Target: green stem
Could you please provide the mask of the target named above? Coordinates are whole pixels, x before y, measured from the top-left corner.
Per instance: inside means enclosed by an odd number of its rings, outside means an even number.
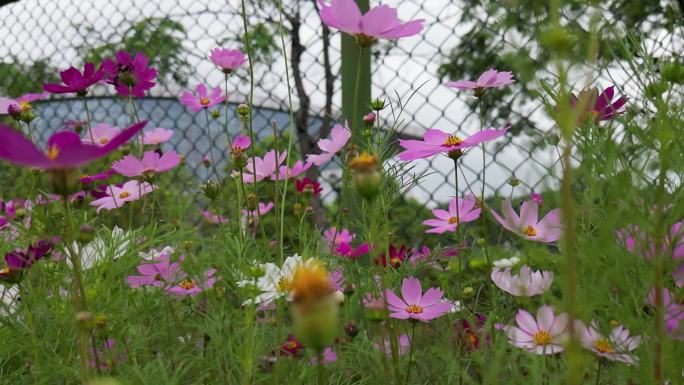
[[[84,93],[83,98],[84,106],[86,114],[88,129],[89,134],[92,145],[96,145],[94,141],[94,137],[92,131],[91,117],[90,114],[87,101],[86,95]]]
[[[206,130],[207,138],[209,145],[209,153],[212,165],[212,172],[214,177],[218,178],[218,172],[217,174],[216,164],[214,156],[213,145],[213,141],[211,135],[210,122],[210,118],[208,109],[204,108],[205,113],[206,125]]]
[[[358,138],[359,112],[359,97],[361,78],[361,74],[363,61],[363,57],[365,52],[365,47],[361,47],[357,64],[357,70],[354,91],[354,102],[352,118],[352,132],[354,132],[354,127],[358,128],[356,132]]]
[[[138,123],[141,121],[140,120],[136,106],[132,95],[131,89],[129,86],[128,98],[131,108],[132,114],[133,112],[134,123]],[[142,130],[139,136],[139,149],[141,157],[144,151],[144,147],[142,137]]]
[[[598,385],[600,384],[600,380],[602,365],[602,359],[599,358],[597,361],[598,361],[596,377],[596,381],[595,384]]]
[[[229,105],[228,98],[228,73],[224,73],[224,91],[225,95],[224,108],[224,132],[228,140],[230,147],[232,147],[232,139],[229,132],[228,109]]]
[[[412,320],[412,326],[411,337],[409,342],[410,344],[409,351],[410,351],[409,355],[409,359],[406,376],[405,380],[405,384],[408,385],[409,383],[410,376],[412,365],[412,361],[414,346],[414,340],[415,330],[417,322],[416,322]]]

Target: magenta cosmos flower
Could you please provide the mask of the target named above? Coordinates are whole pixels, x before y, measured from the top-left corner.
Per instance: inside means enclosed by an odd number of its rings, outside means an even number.
[[[355,36],[360,46],[369,46],[377,39],[396,39],[416,35],[422,30],[424,20],[414,20],[403,23],[397,18],[397,9],[384,5],[377,6],[362,14],[355,0],[332,0],[329,6],[324,0],[318,0],[321,20],[325,25]]]
[[[403,298],[399,298],[395,293],[388,289],[386,291],[386,295],[390,317],[400,319],[412,319],[426,322],[439,317],[449,312],[452,306],[451,303],[441,302],[443,295],[442,290],[435,288],[430,288],[423,295],[420,281],[415,278],[412,277],[403,279],[401,293]]]
[[[30,111],[32,108],[31,103],[34,101],[44,99],[50,95],[47,93],[29,93],[21,96],[15,99],[0,97],[0,115],[9,114],[15,116],[19,114],[24,111]]]
[[[9,126],[0,125],[0,158],[19,165],[47,170],[73,169],[102,157],[112,152],[125,143],[145,126],[146,121],[142,121],[127,128],[113,138],[106,144],[100,147],[87,144],[83,144],[78,134],[70,131],[61,131],[54,134],[49,138],[46,151],[42,151],[20,133]]]
[[[92,128],[83,140],[83,143],[102,147],[108,143],[121,132],[121,129],[104,123],[100,123],[92,127]]]
[[[141,160],[131,155],[127,155],[120,160],[116,161],[112,164],[112,169],[122,175],[130,177],[149,176],[167,171],[175,167],[180,163],[181,159],[176,152],[172,151],[167,152],[160,156],[156,151],[146,151]]]
[[[440,234],[447,231],[454,232],[456,229],[459,223],[464,223],[476,220],[481,215],[481,209],[476,207],[476,201],[469,199],[459,199],[455,197],[450,200],[449,203],[448,211],[437,209],[431,210],[437,219],[424,220],[423,224],[434,228],[425,231],[427,233],[436,233]]]
[[[245,54],[239,50],[235,49],[215,48],[211,50],[209,58],[212,62],[214,64],[218,67],[225,73],[229,73],[233,71],[243,65],[247,60],[247,58]]]
[[[671,338],[678,340],[684,340],[684,304],[678,303],[675,296],[667,289],[663,288],[662,292],[666,334],[667,333]],[[652,287],[646,299],[646,303],[652,306],[656,306],[656,289]]]
[[[174,134],[174,130],[158,127],[150,131],[144,132],[142,140],[144,145],[158,145],[165,142],[169,141]]]
[[[536,202],[528,201],[523,202],[521,207],[519,216],[512,207],[511,200],[506,200],[502,202],[503,219],[493,208],[491,212],[497,221],[508,230],[517,234],[528,240],[549,243],[557,241],[561,235],[561,226],[560,209],[551,210],[544,218],[538,221],[538,205]]]
[[[274,206],[274,202],[262,203],[264,202],[259,202],[258,207],[258,212],[255,210],[247,211],[249,210],[242,210],[242,214],[246,219],[249,215],[252,219],[255,219],[260,216],[262,216],[266,214],[272,210]]]
[[[597,355],[608,359],[612,361],[618,361],[633,365],[638,364],[638,357],[628,353],[635,349],[640,345],[642,336],[630,336],[629,330],[620,325],[613,328],[608,338],[604,337],[598,330],[597,324],[593,319],[587,327],[581,320],[576,320],[574,324],[575,328],[580,336],[580,340],[583,346],[593,352]]]
[[[494,268],[491,274],[492,281],[502,290],[512,295],[516,296],[531,297],[542,293],[550,287],[553,281],[554,273],[547,271],[532,271],[530,267],[526,266],[522,266],[518,274],[513,276],[511,273],[511,268],[502,269],[498,268]]]
[[[351,131],[346,127],[337,123],[332,129],[330,139],[322,139],[318,141],[317,146],[324,152],[318,155],[310,154],[307,157],[307,163],[312,163],[317,166],[321,166],[326,162],[330,161],[334,155],[344,147],[351,137]]]
[[[240,135],[236,136],[232,143],[231,151],[234,152],[243,152],[247,150],[250,146],[251,144],[251,139],[247,136],[243,135]]]
[[[500,72],[494,69],[489,69],[480,75],[476,81],[468,80],[459,80],[445,83],[446,86],[459,89],[460,90],[474,90],[477,92],[481,92],[487,88],[491,88],[502,87],[514,83],[512,72]]]
[[[550,306],[541,306],[538,311],[536,320],[529,312],[523,310],[519,310],[516,316],[517,327],[511,326],[502,326],[506,332],[510,343],[515,346],[536,354],[556,354],[563,351],[563,345],[566,341],[568,337],[567,329],[568,319],[567,314],[563,313],[556,316]]]
[[[363,243],[359,245],[359,246],[355,248],[351,244],[347,243],[341,243],[334,250],[337,255],[348,258],[353,260],[359,257],[368,253],[370,249],[370,245],[367,243]]]
[[[98,214],[103,209],[111,210],[116,208],[120,208],[128,202],[136,201],[145,195],[155,190],[157,187],[146,182],[140,183],[136,180],[126,181],[121,187],[113,185],[108,186],[105,191],[105,196],[90,203],[91,206],[97,207]]]
[[[115,87],[118,95],[125,96],[144,97],[144,92],[152,88],[156,84],[152,81],[157,77],[157,69],[148,67],[148,59],[144,54],[139,52],[132,58],[129,52],[124,51],[120,51],[115,54],[114,60],[110,59],[104,60],[100,68],[104,73],[104,79]]]
[[[46,91],[55,94],[74,93],[80,96],[85,96],[89,87],[100,81],[103,77],[104,73],[102,69],[96,71],[94,63],[85,63],[83,73],[73,66],[65,70],[60,72],[60,77],[63,83],[64,84],[45,84],[42,88]]]
[[[270,177],[275,174],[276,171],[279,167],[287,158],[287,151],[278,154],[278,158],[276,161],[276,153],[274,149],[265,154],[263,158],[255,157],[253,160],[249,159],[245,168],[245,172],[243,175],[243,179],[245,183],[253,183],[256,181],[260,181]]]
[[[208,222],[212,224],[218,224],[227,223],[229,219],[227,217],[221,216],[213,212],[208,210],[205,210],[201,212],[203,218]]]
[[[224,101],[225,97],[222,92],[219,86],[215,88],[209,93],[206,86],[203,84],[199,84],[196,88],[196,93],[186,90],[184,91],[179,99],[182,104],[187,106],[192,111],[197,112],[214,106]]]
[[[620,110],[627,102],[627,98],[623,96],[619,97],[617,100],[613,101],[614,95],[614,86],[610,86],[600,93],[597,88],[593,88],[581,91],[578,97],[571,93],[570,102],[572,107],[581,106],[584,110],[579,119],[585,119],[587,114],[590,114],[596,122],[608,120],[612,119],[624,113],[625,112]]]
[[[504,135],[508,131],[509,127],[505,127],[498,130],[492,128],[483,130],[463,139],[458,136],[449,134],[443,131],[436,129],[429,129],[424,133],[423,140],[400,140],[399,143],[405,150],[399,154],[399,159],[406,161],[429,157],[441,153],[445,153],[449,155],[462,155],[462,150],[479,145],[479,144],[496,139]]]

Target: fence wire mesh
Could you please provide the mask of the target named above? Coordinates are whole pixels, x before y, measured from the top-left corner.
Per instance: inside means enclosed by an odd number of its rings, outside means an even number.
[[[209,176],[201,161],[212,152],[220,170],[225,163],[227,142],[220,123],[213,123],[207,136],[205,116],[187,110],[177,99],[182,90],[204,83],[214,87],[223,85],[223,75],[207,58],[211,47],[241,47],[243,36],[240,1],[228,0],[124,0],[113,2],[97,0],[21,0],[0,6],[0,93],[12,97],[39,90],[42,82],[54,80],[60,69],[80,65],[85,59],[98,60],[122,48],[146,52],[160,71],[158,83],[139,104],[141,118],[150,120],[152,125],[173,129],[175,134],[170,146],[186,157],[185,169],[201,181]],[[387,2],[398,8],[401,19],[425,18],[425,28],[419,36],[376,45],[372,52],[372,97],[387,98],[395,106],[406,103],[399,134],[416,137],[432,127],[454,132],[475,133],[481,125],[472,97],[443,86],[449,67],[460,65],[458,50],[485,38],[489,57],[524,51],[533,56],[538,46],[534,36],[522,34],[514,28],[501,28],[503,18],[515,13],[515,9],[488,12],[487,3],[445,0]],[[315,1],[283,1],[285,34],[295,111],[308,119],[294,146],[302,153],[307,153],[319,138],[327,135],[332,121],[341,117],[340,32],[323,30]],[[525,98],[523,92],[539,92],[519,79],[519,85],[496,102],[507,107],[486,118],[486,126],[500,127],[510,122],[518,128],[517,135],[510,135],[500,144],[487,146],[486,167],[486,196],[509,195],[508,177],[515,176],[522,181],[518,193],[555,188],[559,173],[556,149],[537,145],[553,125],[538,103]],[[247,13],[255,52],[254,127],[260,139],[270,136],[272,120],[280,131],[289,130],[288,91],[278,29],[279,14],[276,0],[247,1]],[[435,158],[417,163],[415,171],[427,174],[408,194],[416,199],[416,210],[441,204],[454,194],[453,163],[447,158]],[[53,97],[36,105],[40,116],[34,128],[43,140],[67,121],[86,118],[81,100]],[[129,125],[126,102],[115,96],[111,88],[97,86],[89,103],[94,121],[121,126]],[[229,131],[233,136],[241,129],[234,112],[237,104],[246,102],[249,94],[249,72],[243,69],[229,78]],[[470,186],[461,185],[461,192],[480,191],[482,178],[480,154],[465,157],[459,174]],[[323,201],[330,202],[339,188],[339,164],[326,165],[320,176],[325,188]],[[681,38],[660,35],[656,24],[651,46],[669,56],[681,49]],[[618,66],[603,72],[604,79],[630,87],[629,72]],[[553,72],[541,67],[534,71],[537,77],[553,79]],[[398,123],[388,111],[382,113],[384,127]],[[404,229],[423,219],[418,214],[399,227]],[[478,71],[498,64],[483,62]]]

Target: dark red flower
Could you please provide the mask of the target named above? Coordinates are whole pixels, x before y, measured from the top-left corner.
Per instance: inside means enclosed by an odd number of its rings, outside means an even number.
[[[312,181],[309,177],[305,177],[300,180],[295,180],[295,187],[298,192],[302,194],[311,194],[314,196],[318,196],[323,189],[317,181]]]
[[[392,268],[397,268],[406,260],[411,259],[411,251],[407,249],[405,245],[401,245],[398,250],[394,245],[389,245],[389,260],[387,257],[385,253],[384,253],[376,260],[376,264],[386,267],[389,264]]]
[[[570,102],[572,107],[578,106],[584,109],[581,118],[586,120],[587,114],[590,114],[596,122],[608,120],[612,119],[625,112],[619,110],[627,103],[627,98],[623,96],[619,97],[617,100],[613,101],[614,93],[614,86],[610,86],[600,93],[597,88],[584,89],[577,97],[573,94],[570,95]]]
[[[80,96],[85,96],[89,87],[98,82],[103,78],[103,73],[102,68],[96,71],[93,63],[85,63],[83,73],[73,66],[59,73],[63,84],[45,84],[43,87],[45,91],[55,94],[74,93]]]
[[[484,326],[487,319],[485,315],[481,314],[475,314],[475,319],[464,319],[456,321],[455,328],[455,337],[457,340],[457,344],[461,345],[468,351],[473,351],[482,347],[487,346],[491,343],[491,337],[485,330]]]
[[[297,357],[299,353],[304,347],[299,340],[298,341],[294,335],[290,334],[287,338],[287,341],[280,346],[281,354]]]

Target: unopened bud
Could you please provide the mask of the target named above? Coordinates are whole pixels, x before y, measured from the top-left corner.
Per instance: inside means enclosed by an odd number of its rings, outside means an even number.
[[[515,187],[519,185],[520,184],[520,180],[515,177],[512,177],[508,179],[507,182],[510,186]]]
[[[386,106],[386,104],[384,100],[378,98],[371,100],[371,108],[376,111],[380,111],[384,109]]]
[[[362,118],[363,122],[367,124],[365,125],[371,126],[373,125],[376,119],[376,114],[373,112],[369,112]]]
[[[205,167],[210,167],[212,163],[210,159],[206,156],[205,155],[202,159],[202,162]]]
[[[221,115],[220,111],[218,110],[212,110],[210,113],[211,117],[214,119],[218,119]]]
[[[107,327],[108,317],[102,314],[100,314],[95,317],[95,326],[99,329],[104,329]]]
[[[79,231],[77,235],[77,241],[82,244],[85,244],[89,242],[94,238],[95,230],[93,226],[89,224],[83,224],[79,226]]]
[[[354,284],[350,283],[349,283],[345,286],[344,290],[344,294],[348,296],[352,296],[355,292],[356,287],[355,286]]]
[[[249,270],[248,274],[250,278],[259,278],[265,275],[265,270],[260,266],[251,266]]]
[[[95,322],[92,313],[85,311],[79,311],[75,316],[76,323],[78,328],[83,331],[87,331],[92,330],[95,326]]]
[[[350,337],[353,338],[357,336],[359,332],[359,328],[356,322],[352,320],[347,322],[344,326],[345,333]]]
[[[220,194],[221,188],[220,184],[216,181],[214,180],[210,180],[201,185],[201,190],[204,195],[211,200],[214,201],[218,196]]]
[[[250,193],[246,195],[247,205],[247,209],[250,210],[255,210],[256,208],[256,196],[254,193]]]
[[[471,287],[466,287],[462,290],[462,294],[463,298],[468,298],[472,297],[475,293],[475,290]]]
[[[242,120],[249,119],[251,110],[248,104],[239,104],[236,109],[237,114]]]

